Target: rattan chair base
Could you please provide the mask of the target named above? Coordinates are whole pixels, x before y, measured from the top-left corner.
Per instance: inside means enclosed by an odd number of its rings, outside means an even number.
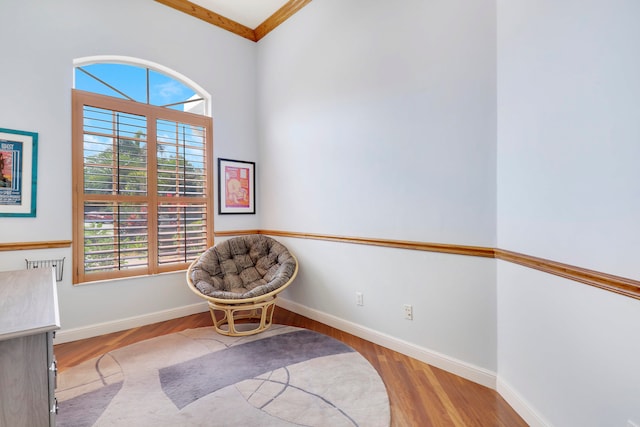
[[[260,301],[247,303],[240,302],[236,304],[226,304],[210,301],[208,303],[215,329],[218,333],[228,336],[244,336],[256,334],[266,330],[271,326],[276,300],[276,295],[268,297],[265,301]],[[252,320],[257,323],[249,322]]]

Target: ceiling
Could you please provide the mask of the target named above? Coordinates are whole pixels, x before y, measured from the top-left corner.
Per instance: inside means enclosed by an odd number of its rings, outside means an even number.
[[[298,11],[312,0],[155,0],[158,2],[232,32],[256,42]]]

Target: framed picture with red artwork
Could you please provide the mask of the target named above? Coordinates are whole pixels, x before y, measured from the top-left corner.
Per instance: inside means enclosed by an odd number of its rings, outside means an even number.
[[[255,162],[252,162],[218,158],[218,214],[255,214]]]

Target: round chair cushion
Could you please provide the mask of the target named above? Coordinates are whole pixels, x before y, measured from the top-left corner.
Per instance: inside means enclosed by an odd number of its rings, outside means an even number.
[[[257,297],[272,292],[287,283],[296,269],[296,260],[284,245],[269,237],[262,235],[245,235],[226,240],[210,248],[201,255],[191,268],[191,274],[190,278],[195,287],[204,295],[214,298],[223,299],[244,299]]]

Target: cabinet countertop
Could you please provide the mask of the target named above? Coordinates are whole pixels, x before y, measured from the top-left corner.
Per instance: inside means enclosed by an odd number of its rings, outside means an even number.
[[[55,273],[52,267],[0,272],[0,341],[38,333],[52,331],[60,328]]]

